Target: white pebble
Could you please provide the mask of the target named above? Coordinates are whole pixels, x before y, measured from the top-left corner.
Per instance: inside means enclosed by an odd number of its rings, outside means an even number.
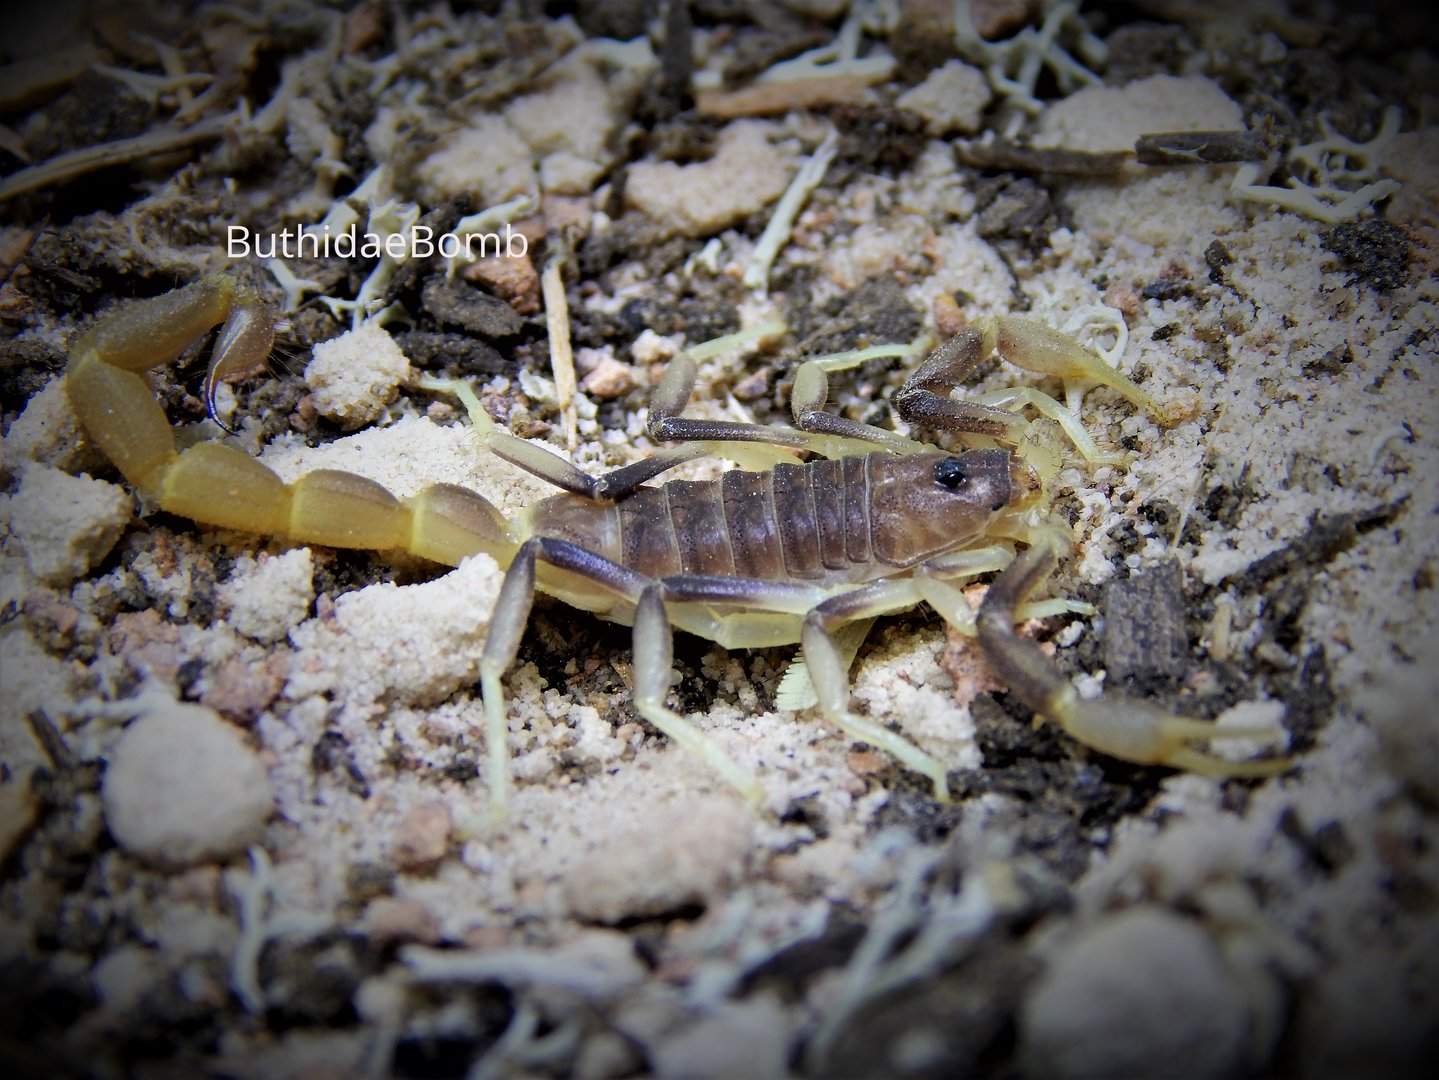
[[[779,1077],[787,1075],[788,1035],[785,1010],[766,994],[750,1001],[721,1003],[705,1016],[661,1042],[653,1051],[656,1075],[665,1078],[718,1076],[739,1077]]]
[[[795,171],[792,152],[769,142],[768,133],[778,129],[761,121],[732,122],[720,131],[713,156],[705,161],[682,166],[673,162],[642,161],[631,166],[625,192],[627,202],[657,222],[689,237],[708,237],[758,211],[781,196]]]
[[[1231,130],[1244,127],[1243,113],[1216,83],[1201,76],[1178,77],[1159,74],[1118,87],[1094,86],[1079,90],[1044,110],[1032,142],[1038,147],[1082,148],[1094,152],[1132,150],[1136,140],[1145,133],[1156,132]]]
[[[257,837],[272,808],[271,784],[264,765],[237,732],[210,709],[185,703],[166,703],[147,712],[126,728],[109,760],[101,792],[109,831],[126,852],[168,869],[227,858],[247,848]]]
[[[649,809],[644,819],[619,822],[597,837],[587,858],[570,870],[563,890],[571,912],[582,919],[608,922],[671,911],[690,903],[707,902],[740,876],[751,844],[752,818],[740,801],[724,796],[699,796],[684,804],[664,802]]]
[[[1198,923],[1156,907],[1137,907],[1107,918],[1084,933],[1048,969],[1022,1010],[1021,1031],[1026,1071],[1032,1075],[1074,1077],[1152,1076],[1203,1077],[1237,1074],[1242,1065],[1249,1014],[1241,988],[1225,966],[1215,940]]]
[[[123,489],[107,482],[74,475],[37,463],[25,467],[18,492],[8,500],[0,500],[0,518],[8,517],[10,529],[19,540],[30,572],[49,584],[64,585],[86,574],[108,555],[133,513],[133,502]]]
[[[489,616],[502,576],[492,557],[479,555],[466,559],[458,569],[433,581],[415,585],[375,584],[340,597],[330,617],[309,619],[289,635],[298,652],[284,694],[293,701],[312,694],[328,694],[341,703],[364,708],[379,700],[405,704],[437,703],[476,679]]]
[[[1282,723],[1287,708],[1282,701],[1241,701],[1219,715],[1215,722],[1217,728],[1267,729],[1272,733],[1267,739],[1261,736],[1216,739],[1209,745],[1215,755],[1231,761],[1243,761],[1268,748],[1287,749],[1288,734]]]
[[[99,461],[99,455],[82,435],[78,422],[65,389],[63,378],[55,378],[30,399],[24,410],[9,427],[0,448],[0,458],[14,468],[22,461],[36,461],[74,472],[84,467],[91,459]]]
[[[933,137],[958,133],[972,134],[980,129],[982,112],[993,96],[983,72],[958,60],[951,60],[933,71],[924,81],[900,96],[896,103],[900,108],[914,112],[924,118],[927,133]]]
[[[367,321],[354,329],[314,347],[312,358],[305,371],[305,381],[312,391],[316,409],[323,415],[338,422],[350,430],[378,420],[397,395],[398,385],[409,376],[409,361],[391,336],[377,322]]]
[[[314,598],[312,554],[309,548],[299,548],[271,557],[261,557],[257,562],[245,557],[239,560],[230,580],[219,591],[230,623],[236,631],[259,642],[272,643],[280,640],[306,617]]]
[[[163,976],[163,968],[154,949],[132,944],[123,945],[99,959],[91,971],[91,984],[100,1000],[107,1009],[115,1013],[125,1013],[141,1005],[146,994],[152,991]]]

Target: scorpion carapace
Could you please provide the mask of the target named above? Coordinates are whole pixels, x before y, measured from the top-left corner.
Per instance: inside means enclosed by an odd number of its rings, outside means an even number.
[[[421,378],[418,386],[459,396],[484,447],[565,491],[508,520],[478,493],[442,483],[400,500],[369,479],[335,470],[314,470],[290,484],[237,448],[211,441],[178,452],[166,416],[139,371],[172,361],[187,344],[223,322],[207,376],[207,400],[218,380],[242,376],[264,365],[275,321],[258,297],[219,275],[157,298],[128,304],[101,320],[75,342],[65,376],[67,393],[86,432],[132,485],[169,511],[202,523],[336,547],[406,551],[449,566],[483,552],[507,567],[480,661],[492,806],[502,814],[509,786],[502,675],[515,661],[536,588],[634,628],[634,702],[637,713],[703,759],[752,803],[763,799],[759,782],[665,704],[672,677],[672,632],[676,626],[733,648],[799,643],[815,700],[829,722],[930,778],[938,798],[948,797],[945,764],[882,724],[850,711],[848,670],[869,621],[925,602],[960,630],[976,632],[976,617],[955,582],[1009,565],[991,588],[978,618],[979,641],[1018,697],[1088,745],[1126,759],[1231,775],[1267,775],[1283,770],[1285,762],[1230,763],[1189,746],[1218,736],[1270,735],[1186,720],[1114,695],[1085,703],[1037,649],[1012,631],[1019,615],[1081,609],[1060,601],[1025,605],[1065,547],[1062,531],[1039,512],[1043,459],[1026,420],[1006,408],[953,400],[949,391],[997,346],[1015,363],[1059,378],[1103,383],[1162,416],[1162,408],[1078,343],[1039,323],[1007,315],[979,321],[935,350],[896,396],[896,409],[910,421],[999,440],[1001,447],[949,453],[824,411],[828,371],[846,365],[807,361],[797,372],[792,400],[796,429],[682,417],[698,371],[689,355],[677,355],[653,392],[648,429],[656,439],[689,440],[597,478],[496,426],[466,384]],[[717,479],[641,486],[676,465],[738,442],[765,443],[817,455],[818,459],[757,472],[734,470]],[[1086,459],[1106,460],[1070,411],[1045,395],[1028,389],[1002,398],[1012,408],[1030,406],[1059,422]]]

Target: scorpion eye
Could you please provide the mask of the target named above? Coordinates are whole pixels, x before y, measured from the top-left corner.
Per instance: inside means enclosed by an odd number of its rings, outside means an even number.
[[[940,460],[934,465],[934,477],[936,482],[951,490],[958,490],[968,479],[963,463],[956,457],[948,457]]]

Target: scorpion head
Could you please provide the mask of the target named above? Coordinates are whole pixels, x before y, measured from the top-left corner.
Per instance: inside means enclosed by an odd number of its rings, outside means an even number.
[[[1030,470],[1005,450],[977,450],[953,454],[936,452],[901,456],[871,455],[869,459],[870,522],[872,550],[877,558],[890,565],[907,566],[957,547],[983,534],[994,516],[1026,497],[1032,487]]]

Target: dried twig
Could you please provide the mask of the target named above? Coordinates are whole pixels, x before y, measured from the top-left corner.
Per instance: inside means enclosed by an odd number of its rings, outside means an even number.
[[[220,138],[232,125],[234,118],[231,113],[198,122],[188,128],[155,130],[136,137],[104,143],[59,155],[37,165],[18,171],[0,182],[0,202],[49,186],[67,182],[104,167],[134,161]]]

